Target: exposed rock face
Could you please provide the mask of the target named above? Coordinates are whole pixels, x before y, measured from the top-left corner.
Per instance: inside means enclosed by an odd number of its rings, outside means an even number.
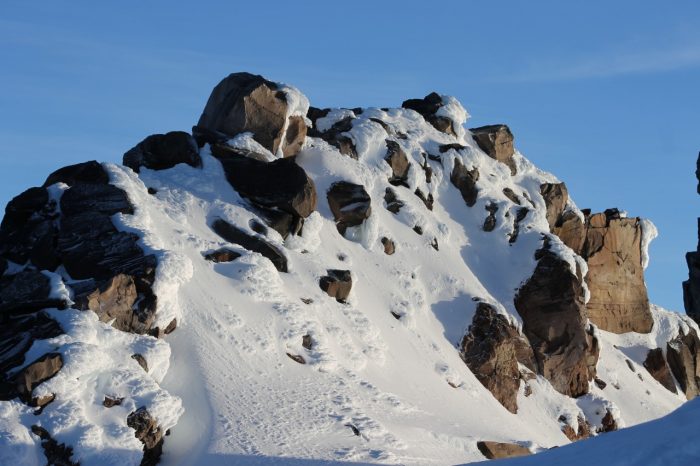
[[[274,154],[280,151],[286,157],[296,155],[303,144],[307,130],[304,120],[301,116],[287,116],[290,110],[286,95],[276,84],[265,79],[261,76],[244,73],[233,73],[221,81],[212,91],[197,126],[207,130],[223,133],[231,137],[244,132],[252,132],[255,140]]]
[[[216,219],[212,225],[212,229],[225,240],[231,243],[239,245],[248,250],[259,253],[271,261],[278,271],[283,272],[288,272],[287,259],[283,252],[275,246],[257,236],[253,236],[221,219]]]
[[[334,298],[341,303],[345,303],[352,287],[352,277],[349,270],[328,270],[326,276],[321,277],[319,284],[320,288],[330,296]]]
[[[101,164],[94,160],[86,162],[68,166],[59,169],[49,175],[43,185],[43,187],[47,187],[56,183],[61,182],[66,184],[72,186],[78,183],[87,183],[106,184],[110,181],[108,175]]]
[[[369,195],[365,190],[363,186],[343,181],[332,184],[327,194],[327,198],[330,209],[335,219],[337,228],[340,233],[344,234],[347,228],[360,225],[366,219],[371,215],[371,199]]]
[[[477,168],[475,167],[469,170],[463,165],[459,159],[455,158],[455,164],[450,177],[452,183],[460,192],[467,206],[472,207],[476,202],[478,194],[477,182],[479,178],[479,173]]]
[[[50,291],[50,281],[48,277],[40,272],[28,269],[13,275],[0,277],[0,323],[20,314],[26,314],[35,312],[45,308],[49,308],[53,307],[64,308],[65,304],[63,300],[49,297]]]
[[[388,139],[386,140],[387,152],[384,160],[388,163],[392,170],[392,176],[388,181],[393,185],[402,185],[407,186],[407,179],[410,166],[408,159],[405,153],[397,142]]]
[[[564,183],[545,183],[540,186],[540,191],[545,201],[547,211],[546,212],[546,217],[551,231],[555,228],[559,219],[565,208],[568,201],[568,191]]]
[[[452,120],[444,116],[435,115],[439,109],[445,105],[443,98],[438,94],[433,92],[421,99],[410,99],[403,102],[402,107],[407,109],[411,109],[422,115],[424,119],[439,131],[456,136],[456,132]]]
[[[683,392],[688,400],[693,399],[700,394],[700,340],[693,329],[687,334],[682,334],[667,343],[667,361],[672,372],[679,384]]]
[[[477,447],[482,454],[488,459],[498,459],[523,456],[530,455],[531,453],[528,448],[517,444],[500,442],[484,441],[477,442]]]
[[[649,351],[644,362],[644,366],[653,378],[663,385],[667,389],[673,393],[677,393],[675,382],[672,376],[669,368],[664,358],[662,348],[657,348]]]
[[[517,173],[516,163],[513,159],[514,151],[513,140],[513,136],[508,126],[501,124],[491,125],[475,128],[471,128],[472,136],[480,148],[490,157],[503,163],[509,167],[513,176]]]
[[[35,340],[53,338],[64,333],[60,326],[44,312],[34,312],[36,313],[10,316],[0,316],[0,385],[6,382],[5,375],[9,369],[16,367],[24,363],[24,356]]]
[[[687,252],[686,259],[689,271],[689,277],[687,281],[683,282],[683,288],[684,306],[686,313],[698,323],[700,324],[700,218],[698,218],[698,245],[695,251]],[[700,154],[699,152],[697,163],[696,176],[698,180],[697,192],[700,194]]]
[[[194,167],[200,167],[202,162],[199,153],[196,141],[190,134],[180,131],[175,131],[164,134],[156,134],[149,136],[123,155],[123,165],[131,168],[138,173],[141,167],[157,170],[171,168],[177,164],[184,163]]]
[[[548,239],[545,246],[536,253],[537,265],[531,278],[518,290],[515,300],[515,306],[523,321],[523,332],[532,345],[540,374],[547,378],[555,389],[574,398],[589,392],[588,382],[595,377],[599,349],[596,338],[588,333],[581,273],[578,269],[575,275],[571,270],[569,264],[548,249]]]
[[[142,407],[137,410],[129,414],[127,418],[127,426],[135,430],[135,435],[143,444],[144,455],[140,466],[155,466],[159,461],[162,452],[163,442],[164,442],[162,429],[158,426],[156,421],[151,415],[146,408]]]
[[[474,375],[494,396],[506,409],[513,413],[517,413],[517,398],[520,381],[520,373],[518,365],[518,355],[524,355],[524,364],[532,365],[533,359],[532,350],[527,342],[505,316],[499,314],[495,308],[487,303],[479,302],[469,331],[462,340],[460,355]]]
[[[312,120],[314,127],[308,130],[308,136],[313,137],[319,137],[338,149],[341,154],[357,159],[358,155],[353,140],[345,134],[351,130],[354,117],[349,116],[338,121],[325,131],[320,131],[316,126],[316,120],[321,117],[325,117],[328,113],[329,109],[321,110],[310,106],[308,114],[308,118]]]

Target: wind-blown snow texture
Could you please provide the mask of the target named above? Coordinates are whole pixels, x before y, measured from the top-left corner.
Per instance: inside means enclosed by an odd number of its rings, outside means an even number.
[[[222,241],[208,226],[219,217],[253,234],[248,222],[257,217],[226,180],[220,163],[205,146],[201,151],[202,169],[182,164],[161,172],[142,168],[140,175],[123,166],[105,165],[113,184],[125,190],[136,208],[133,216],[116,215],[118,228],[139,233],[143,249],[157,255],[158,326],[177,318],[179,328],[164,340],[118,332],[89,312],[53,311],[67,335],[35,343],[29,355],[49,349],[63,353],[66,365],[59,375],[39,387],[37,393],[57,393],[57,399],[38,417],[18,401],[0,402],[0,464],[41,465],[44,461],[37,439],[28,432],[31,424],[48,425],[57,441],[69,444],[82,465],[138,465],[142,446],[130,429],[115,421],[144,404],[170,436],[166,437],[162,465],[267,464],[307,464],[306,459],[396,464],[441,465],[483,460],[475,441],[486,440],[524,443],[534,451],[568,443],[558,419],[563,416],[574,424],[580,412],[595,426],[609,409],[627,426],[658,418],[683,404],[683,396],[672,394],[647,374],[642,365],[648,349],[661,347],[684,326],[695,326],[679,315],[655,308],[653,333],[616,335],[597,330],[602,349],[597,374],[610,385],[575,400],[559,394],[541,376],[530,382],[532,394],[526,397],[521,383],[517,415],[509,412],[480,384],[461,359],[456,348],[472,320],[476,298],[487,301],[520,326],[513,300],[516,289],[535,269],[534,252],[542,246],[542,233],[549,232],[540,184],[558,181],[516,152],[517,175],[481,151],[463,126],[469,115],[453,97],[440,113],[455,120],[458,138],[437,131],[416,112],[404,109],[364,109],[347,133],[357,148],[358,160],[347,157],[321,139],[308,137],[297,161],[314,181],[319,195],[318,209],[305,222],[302,236],[285,240],[271,229],[267,239],[286,250],[290,273],[279,273],[268,259]],[[339,179],[363,185],[372,198],[372,215],[359,227],[349,229],[343,238],[336,228],[324,193]],[[392,171],[384,160],[387,138],[395,139],[410,158],[409,189],[394,187],[404,205],[397,216],[384,208],[384,194]],[[478,167],[480,196],[475,206],[469,208],[448,178],[457,157],[467,168]],[[354,288],[344,305],[324,294],[317,284],[328,269],[351,269]],[[521,223],[517,242],[508,244],[518,206],[502,193],[508,187],[533,208]],[[202,254],[226,245],[243,254],[235,262],[214,264],[205,260]],[[97,417],[100,396],[111,391],[127,398],[125,404]],[[491,233],[481,230],[489,202],[498,205],[496,228]],[[335,110],[316,123],[322,129],[351,114],[350,110]],[[574,268],[579,258],[555,238],[553,246]],[[440,144],[460,143],[466,149],[446,151],[439,162],[424,156],[439,153]],[[130,356],[135,352],[149,352],[147,375]],[[431,212],[413,192],[418,188],[436,199]],[[393,239],[397,253],[385,256],[381,237]],[[300,94],[292,112],[304,115],[308,101]],[[253,148],[250,135],[239,135],[234,144]],[[314,343],[311,351],[302,347],[302,337],[309,333]],[[296,364],[286,353],[304,355],[307,365]],[[428,184],[422,165],[432,168],[432,181]],[[388,132],[372,118],[386,122]]]

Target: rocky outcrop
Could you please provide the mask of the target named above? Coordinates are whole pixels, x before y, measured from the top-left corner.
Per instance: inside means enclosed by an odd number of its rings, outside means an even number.
[[[408,109],[414,110],[423,116],[426,121],[439,131],[455,136],[457,131],[452,120],[445,116],[438,115],[438,110],[445,105],[443,98],[438,94],[433,92],[421,99],[410,99],[403,102],[401,107]]]
[[[568,263],[549,250],[549,239],[545,239],[544,247],[536,252],[537,265],[532,276],[518,291],[515,298],[515,306],[523,321],[523,332],[530,342],[534,351],[538,372],[548,379],[556,390],[568,396],[577,397],[589,392],[589,383],[595,376],[599,349],[597,341],[588,328],[581,272],[578,268],[574,274]]]
[[[327,275],[320,278],[319,284],[320,288],[330,296],[334,298],[341,303],[345,303],[350,293],[352,286],[352,277],[349,270],[338,270],[335,269],[327,271]]]
[[[460,192],[467,206],[472,207],[476,202],[478,195],[477,181],[479,180],[479,170],[475,167],[469,170],[462,164],[459,158],[454,158],[454,166],[450,176],[450,179],[452,183]]]
[[[541,194],[545,201],[546,209],[546,218],[551,230],[555,229],[560,217],[564,211],[568,201],[568,191],[564,183],[545,183],[540,186]]]
[[[142,167],[155,170],[161,170],[171,168],[178,164],[184,163],[194,167],[200,167],[202,163],[196,141],[190,134],[180,131],[175,131],[164,134],[156,134],[149,136],[123,155],[123,165],[131,168],[138,173]]]
[[[663,354],[663,350],[660,348],[655,348],[648,352],[643,364],[651,376],[664,386],[667,389],[673,393],[677,393],[675,382],[672,376]]]
[[[244,132],[251,132],[255,140],[274,154],[280,152],[286,157],[297,155],[306,137],[307,129],[303,116],[289,115],[291,109],[286,94],[277,84],[267,80],[261,76],[248,73],[233,73],[222,80],[213,90],[197,125],[200,130],[206,130],[225,134],[231,137]]]
[[[135,435],[137,439],[143,443],[143,447],[144,455],[140,464],[142,466],[155,466],[159,461],[162,452],[163,442],[163,431],[152,416],[145,407],[141,407],[127,416],[127,426],[135,430]]]
[[[529,449],[519,444],[501,442],[485,441],[477,441],[477,447],[482,454],[488,459],[498,459],[516,457],[530,455],[531,453]]]
[[[5,322],[18,315],[32,313],[47,308],[63,308],[67,305],[62,299],[50,297],[50,281],[47,276],[35,270],[27,269],[16,274],[0,277],[0,322]]]
[[[384,160],[388,163],[392,171],[392,175],[388,181],[393,185],[398,186],[400,185],[408,187],[407,181],[410,165],[407,157],[405,153],[397,142],[392,140],[387,139],[386,141],[387,153]]]
[[[686,255],[686,260],[689,271],[689,278],[682,283],[683,289],[684,307],[687,314],[700,325],[700,218],[698,218],[698,245],[695,251],[688,252]],[[697,191],[700,195],[700,154],[699,152],[697,163],[696,176],[698,180]]]
[[[674,376],[678,382],[683,393],[689,401],[700,394],[700,340],[696,332],[691,329],[687,334],[683,333],[667,343],[667,361]]]
[[[371,215],[371,199],[369,195],[365,190],[363,186],[343,181],[332,184],[327,193],[327,200],[331,211],[335,219],[336,226],[341,235],[344,235],[347,228],[360,225]]]
[[[521,336],[516,327],[512,325],[504,315],[499,314],[493,306],[483,302],[479,302],[472,322],[467,333],[461,343],[460,355],[469,368],[476,377],[506,409],[513,413],[517,413],[517,399],[520,382],[519,357],[523,363],[533,369],[534,357],[528,342]]]
[[[501,124],[478,127],[470,129],[473,137],[478,146],[488,155],[492,158],[508,166],[513,176],[517,173],[517,169],[513,155],[514,155],[513,136],[508,126]]]

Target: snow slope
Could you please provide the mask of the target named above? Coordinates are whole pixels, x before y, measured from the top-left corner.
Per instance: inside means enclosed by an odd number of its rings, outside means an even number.
[[[483,460],[475,445],[478,440],[521,442],[536,450],[567,444],[559,419],[562,415],[574,425],[580,412],[595,426],[609,408],[628,426],[660,417],[681,405],[685,399],[666,390],[641,367],[648,349],[663,346],[682,326],[695,325],[677,314],[654,308],[655,328],[650,335],[598,333],[602,348],[597,373],[609,385],[576,400],[557,393],[542,376],[529,383],[533,393],[527,397],[521,383],[518,414],[509,413],[473,376],[455,349],[471,322],[477,297],[492,304],[520,326],[512,301],[516,290],[535,270],[534,252],[542,246],[542,233],[549,231],[539,184],[557,181],[516,152],[517,175],[482,152],[465,129],[457,138],[437,131],[414,111],[403,109],[365,109],[354,121],[349,136],[357,147],[358,161],[345,156],[321,139],[308,138],[297,160],[313,180],[319,195],[318,209],[306,221],[302,236],[284,240],[272,229],[267,239],[283,248],[289,260],[289,273],[279,273],[268,259],[221,240],[208,226],[219,217],[252,233],[249,222],[257,217],[226,180],[220,163],[204,146],[201,169],[182,164],[162,172],[143,169],[139,175],[122,166],[106,165],[113,184],[125,190],[136,207],[135,215],[114,217],[119,228],[139,233],[143,249],[159,257],[156,285],[159,324],[178,318],[178,329],[164,340],[143,336],[141,344],[163,349],[149,363],[150,375],[134,385],[164,392],[155,401],[143,401],[171,434],[166,437],[162,465],[268,464],[325,464],[326,460],[431,466]],[[27,429],[30,424],[81,416],[68,407],[50,406],[34,420],[18,402],[0,402],[0,464],[41,465],[43,456]],[[78,442],[74,434],[55,437],[72,445],[81,465],[138,464],[138,454],[113,456],[107,446],[119,444],[134,454],[141,449],[131,430],[121,431],[85,411],[84,416],[95,432],[94,442]],[[324,195],[332,183],[341,179],[363,185],[372,198],[372,214],[364,224],[340,236]],[[384,208],[383,198],[391,171],[384,161],[386,137],[395,138],[411,161],[409,188],[394,188],[405,205],[396,216]],[[456,157],[468,168],[479,167],[480,198],[470,209],[448,178]],[[320,291],[317,281],[329,269],[350,269],[354,284],[347,304],[340,304]],[[522,223],[516,243],[508,244],[518,206],[502,193],[508,187],[533,207]],[[87,396],[94,386],[83,378],[71,385],[60,386],[62,374],[46,383],[55,394],[72,391],[76,399]],[[242,254],[235,262],[214,264],[203,259],[203,254],[226,244]],[[85,348],[98,362],[83,367],[88,379],[99,376],[102,363],[120,367],[121,361],[102,359],[103,347]],[[444,111],[462,129],[468,114],[454,98]],[[496,228],[491,232],[482,231],[487,203],[499,204]],[[460,143],[466,149],[445,151],[440,162],[423,157],[450,143]],[[63,337],[87,346],[96,336],[77,331]],[[111,328],[82,313],[86,326],[107,334]],[[432,212],[413,192],[418,188],[435,196]],[[328,127],[349,113],[338,109],[318,123]],[[396,243],[396,254],[385,256],[380,238],[387,236]],[[575,267],[576,256],[561,243],[557,249]],[[311,351],[302,347],[302,337],[309,333],[315,343]],[[307,365],[296,364],[286,353],[304,355]],[[48,340],[36,344],[32,351],[60,343]],[[421,165],[432,168],[432,181],[428,183]],[[392,135],[371,118],[382,119]],[[61,319],[78,319],[69,310]]]

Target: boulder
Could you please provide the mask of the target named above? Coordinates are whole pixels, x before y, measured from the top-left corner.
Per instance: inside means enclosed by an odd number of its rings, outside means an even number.
[[[57,353],[47,353],[22,369],[13,377],[13,381],[17,396],[25,403],[31,404],[33,399],[32,393],[35,387],[56,375],[62,367],[63,363],[61,355]]]
[[[44,312],[37,312],[33,313],[15,316],[0,323],[0,382],[4,380],[5,374],[12,368],[19,366],[25,362],[25,354],[36,340],[41,340],[55,337],[64,333],[59,324]]]
[[[216,219],[212,225],[213,231],[230,243],[237,244],[250,251],[258,253],[267,258],[271,261],[278,271],[283,272],[288,272],[287,259],[283,252],[275,246],[258,236],[253,236],[221,219]]]
[[[149,136],[123,155],[123,164],[138,173],[142,167],[154,170],[161,170],[171,168],[180,163],[184,163],[194,167],[201,167],[202,163],[196,141],[190,134],[180,131],[175,131],[164,134],[156,134]]]
[[[678,382],[683,393],[689,401],[700,394],[700,340],[694,330],[690,330],[687,334],[682,333],[667,343],[667,350],[666,357],[671,371]]]
[[[65,183],[69,186],[79,183],[109,184],[109,177],[106,171],[101,164],[93,160],[60,168],[49,175],[43,185],[43,187],[47,187],[59,182]]]
[[[6,322],[12,317],[21,314],[29,314],[45,308],[65,308],[66,304],[63,300],[51,297],[51,289],[50,280],[47,276],[36,270],[27,269],[16,274],[0,277],[0,323]]]
[[[371,199],[369,195],[365,190],[363,186],[343,181],[332,184],[327,194],[327,199],[331,212],[333,213],[338,231],[343,235],[348,227],[357,226],[363,223],[371,215]]]
[[[381,240],[382,246],[383,244],[385,254],[389,255],[393,255],[395,252],[395,245],[394,241],[386,237],[382,237]]]
[[[540,191],[545,201],[546,209],[546,218],[550,227],[550,232],[554,229],[568,202],[568,191],[564,183],[545,183],[540,186]]]
[[[514,243],[517,239],[519,235],[521,222],[525,219],[530,210],[526,207],[519,207],[516,211],[513,221],[513,229],[509,236],[509,243]]]
[[[414,110],[423,116],[425,120],[439,131],[455,136],[457,135],[451,119],[444,116],[437,115],[438,110],[446,104],[438,93],[433,92],[421,99],[410,99],[403,102],[401,107],[408,109]]]
[[[276,84],[265,79],[261,76],[248,73],[233,73],[222,80],[212,91],[197,126],[207,130],[223,133],[232,137],[243,132],[252,132],[255,140],[274,154],[280,152],[286,157],[296,155],[303,144],[308,129],[302,116],[289,116],[290,110],[286,95]]]
[[[564,211],[557,220],[553,228],[551,228],[551,232],[558,236],[566,245],[579,255],[583,254],[583,250],[585,245],[587,230],[587,225],[575,211]]]
[[[391,188],[387,187],[385,191],[384,200],[386,209],[393,213],[393,214],[397,214],[400,210],[405,204],[400,200],[399,200],[397,195],[395,191]]]
[[[63,217],[89,212],[103,214],[109,216],[119,213],[130,215],[134,213],[134,209],[125,191],[115,186],[108,184],[80,183],[76,183],[61,196],[61,212]]]
[[[326,276],[321,277],[319,284],[320,288],[330,296],[334,298],[341,303],[345,303],[348,296],[349,296],[352,286],[352,277],[349,270],[328,270]]]
[[[8,262],[4,258],[0,257],[0,277],[3,275],[8,268]]]
[[[451,173],[450,179],[452,183],[460,192],[467,206],[471,207],[475,204],[478,196],[477,182],[479,178],[479,173],[476,167],[470,170],[465,167],[458,158],[454,158],[454,167]]]
[[[596,366],[599,350],[597,341],[588,328],[581,271],[577,268],[575,275],[571,270],[569,264],[549,249],[550,239],[546,237],[544,247],[536,252],[537,265],[533,274],[517,292],[514,303],[517,311],[523,320],[523,332],[532,345],[537,363],[538,372],[548,379],[556,390],[568,396],[577,397],[589,392],[589,383],[596,375]]]
[[[531,453],[529,449],[519,444],[499,442],[487,441],[477,441],[477,447],[482,454],[488,459],[498,459],[516,457],[530,455]]]
[[[673,393],[677,393],[676,385],[669,368],[664,358],[663,351],[661,348],[656,348],[649,351],[643,364],[652,377],[660,383],[667,389]]]
[[[478,146],[488,155],[492,158],[508,166],[513,176],[517,173],[517,169],[513,155],[514,155],[513,136],[508,126],[501,124],[470,128],[473,137]]]
[[[433,210],[434,198],[432,194],[432,193],[427,194],[427,195],[423,193],[423,191],[419,188],[417,188],[414,193],[417,197],[421,200],[428,210]]]
[[[397,142],[387,139],[385,141],[387,149],[387,153],[384,159],[389,165],[392,171],[392,175],[389,180],[392,185],[399,186],[397,185],[407,186],[407,180],[410,167],[408,158],[403,150]]]
[[[529,344],[519,333],[516,327],[512,325],[504,315],[499,314],[493,306],[483,302],[479,302],[468,332],[464,337],[460,346],[460,355],[469,368],[484,387],[488,389],[499,402],[512,413],[518,413],[517,401],[520,378],[518,355],[524,356],[524,363],[531,365],[534,358]]]
[[[610,410],[606,410],[606,414],[604,416],[601,421],[601,427],[598,428],[597,433],[605,433],[614,431],[618,429],[618,423],[613,414]]]
[[[501,191],[506,197],[514,203],[518,205],[521,205],[521,201],[520,199],[511,188],[505,188]]]
[[[562,416],[559,420],[564,423],[562,431],[567,438],[572,442],[582,440],[590,437],[593,435],[593,431],[592,427],[588,421],[580,414],[577,417],[577,423],[578,425],[576,430],[568,423],[566,417]]]
[[[164,441],[163,432],[156,420],[148,411],[145,407],[141,407],[127,416],[127,426],[135,430],[135,435],[137,439],[143,443],[143,447],[144,455],[140,464],[142,466],[155,466],[159,461],[162,451]]]

